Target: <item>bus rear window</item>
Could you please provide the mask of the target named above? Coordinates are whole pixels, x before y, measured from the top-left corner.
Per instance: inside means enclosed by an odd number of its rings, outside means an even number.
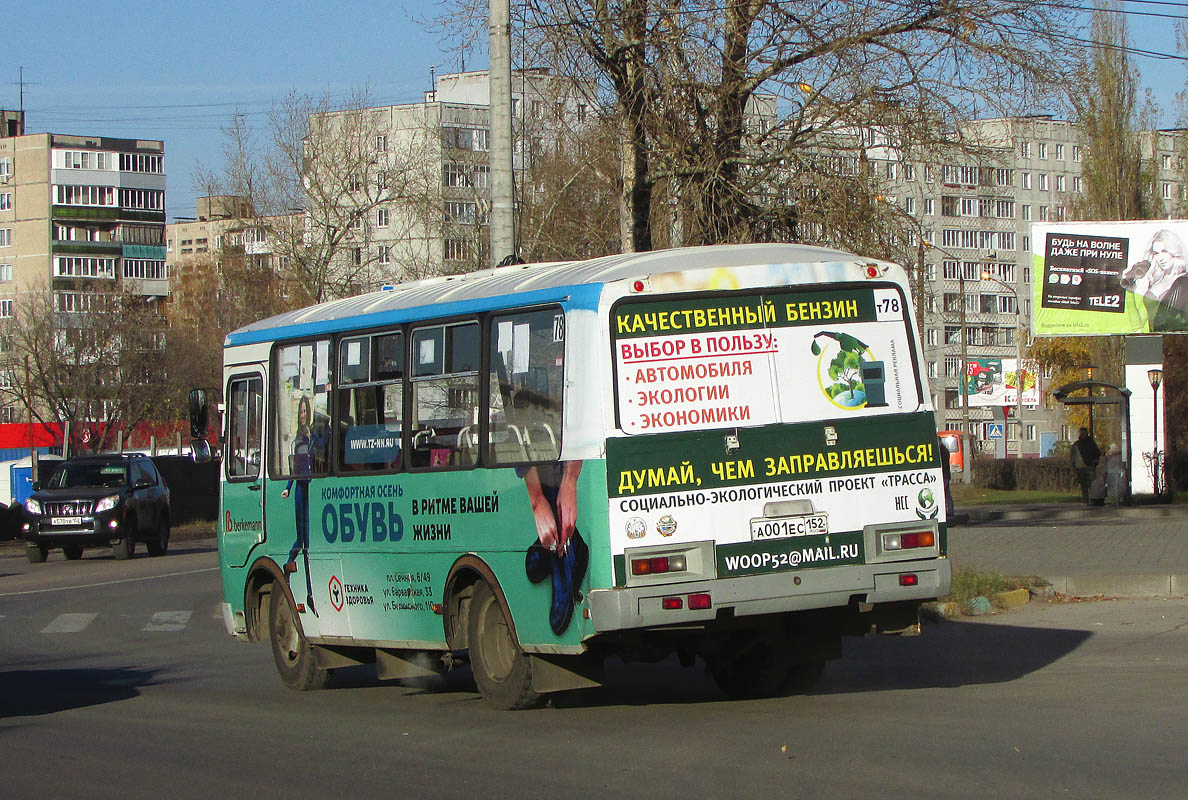
[[[904,294],[894,284],[863,284],[650,300],[625,300],[614,307],[611,318],[618,420],[623,431],[634,434],[789,423],[918,410],[922,401]]]

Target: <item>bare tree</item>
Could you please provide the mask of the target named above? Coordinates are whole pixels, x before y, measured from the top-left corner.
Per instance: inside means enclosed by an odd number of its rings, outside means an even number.
[[[174,419],[179,401],[169,389],[167,364],[163,358],[166,336],[165,320],[155,299],[141,296],[130,282],[127,286],[73,293],[38,290],[26,292],[18,300],[14,317],[6,322],[4,333],[9,346],[5,400],[28,408],[34,422],[52,431],[55,424],[70,426],[73,450],[82,446],[84,429],[90,432],[85,446],[95,451],[113,446],[118,432],[143,422]]]
[[[201,169],[194,178],[203,192],[249,198],[252,216],[249,223],[282,276],[294,306],[375,289],[382,284],[428,273],[439,256],[428,248],[442,217],[435,128],[373,107],[366,91],[359,91],[337,106],[329,96],[313,97],[292,92],[271,109],[264,139],[238,114],[225,129],[224,170],[220,176]]]
[[[961,122],[988,113],[1019,113],[1053,95],[1069,72],[1076,46],[1069,34],[1070,9],[1038,0],[952,0],[903,4],[779,2],[772,0],[524,0],[521,30],[530,54],[564,73],[596,77],[607,107],[616,111],[622,156],[621,196],[626,210],[624,249],[649,250],[656,235],[654,207],[661,202],[679,210],[681,239],[690,244],[774,238],[804,239],[803,217],[819,215],[818,201],[841,183],[850,183],[849,193],[862,192],[871,182],[853,182],[846,163],[861,159],[870,131],[881,132],[898,152],[920,158],[960,141]],[[468,9],[480,22],[483,6],[473,0],[453,0],[444,5],[455,29]],[[827,222],[830,227],[854,226],[862,204]],[[821,157],[826,152],[842,156],[841,162]]]

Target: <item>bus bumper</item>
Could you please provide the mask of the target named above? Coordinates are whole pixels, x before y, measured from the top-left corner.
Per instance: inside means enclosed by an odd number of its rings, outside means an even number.
[[[922,561],[903,561],[676,583],[594,590],[589,592],[589,605],[595,633],[714,621],[722,617],[741,617],[843,607],[854,601],[875,606],[887,603],[934,600],[948,593],[951,581],[951,564],[947,557]],[[664,598],[685,598],[693,594],[709,594],[711,608],[694,610],[684,601],[678,609],[664,609]],[[902,575],[915,575],[915,585],[903,585]]]

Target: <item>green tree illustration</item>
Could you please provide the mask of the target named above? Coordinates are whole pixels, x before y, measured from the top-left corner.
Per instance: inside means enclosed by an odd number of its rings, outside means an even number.
[[[852,399],[857,391],[865,392],[865,386],[859,379],[861,364],[868,345],[855,337],[844,333],[828,331],[823,331],[815,334],[811,346],[812,354],[820,356],[823,349],[818,341],[821,336],[835,340],[839,346],[839,351],[830,363],[828,373],[834,383],[825,388],[831,399],[848,392]]]

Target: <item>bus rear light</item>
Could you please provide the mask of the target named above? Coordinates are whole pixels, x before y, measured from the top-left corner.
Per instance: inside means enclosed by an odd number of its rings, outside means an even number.
[[[688,605],[690,610],[707,610],[712,608],[711,596],[707,593],[697,593],[688,595]]]
[[[908,573],[906,574],[899,574],[898,579],[899,585],[906,587],[917,586],[919,582],[918,576],[913,573]]]
[[[892,551],[931,547],[935,546],[935,537],[932,531],[896,533],[882,534],[883,551]]]
[[[685,555],[676,555],[672,556],[657,556],[635,559],[631,561],[631,574],[638,576],[642,575],[661,574],[671,572],[682,572],[687,570],[687,561]]]
[[[663,610],[678,610],[683,608],[683,601],[681,597],[664,597],[661,604]]]
[[[632,291],[637,293],[641,292],[645,289],[645,285],[643,281],[638,279],[633,282],[632,287]]]

